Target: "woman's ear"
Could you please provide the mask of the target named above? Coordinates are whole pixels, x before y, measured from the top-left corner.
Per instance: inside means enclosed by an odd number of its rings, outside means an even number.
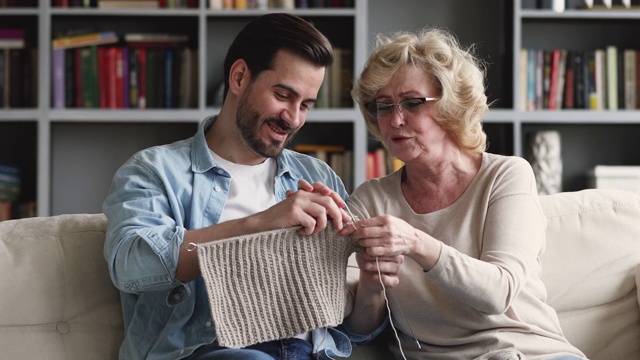
[[[246,88],[250,81],[250,72],[246,63],[243,59],[237,59],[232,65],[230,69],[229,80],[229,91],[230,91],[237,95]]]

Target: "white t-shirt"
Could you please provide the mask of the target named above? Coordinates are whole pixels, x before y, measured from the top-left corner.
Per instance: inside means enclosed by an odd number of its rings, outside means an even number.
[[[223,209],[219,222],[227,221],[245,217],[265,210],[276,204],[274,187],[277,163],[275,158],[269,158],[262,163],[257,165],[246,165],[238,164],[225,160],[212,151],[213,157],[218,164],[231,175],[231,183],[227,200]]]

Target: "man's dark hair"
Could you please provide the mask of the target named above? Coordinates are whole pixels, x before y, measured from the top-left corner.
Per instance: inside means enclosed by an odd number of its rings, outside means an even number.
[[[247,64],[253,80],[263,71],[272,69],[275,57],[279,50],[286,50],[318,66],[328,67],[333,61],[333,47],[327,38],[309,22],[295,15],[284,13],[273,13],[261,16],[247,24],[234,40],[227,53],[224,63],[224,97],[225,99],[229,88],[229,75],[232,64],[239,59],[243,59]]]

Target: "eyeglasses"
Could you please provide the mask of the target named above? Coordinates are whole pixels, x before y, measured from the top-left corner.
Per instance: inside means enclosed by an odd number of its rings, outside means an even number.
[[[411,115],[417,115],[426,103],[439,100],[439,98],[429,97],[424,97],[422,98],[408,98],[398,102],[397,107],[400,114],[406,109]],[[397,104],[380,102],[372,102],[364,105],[368,113],[377,120],[381,120],[393,114],[394,108]]]

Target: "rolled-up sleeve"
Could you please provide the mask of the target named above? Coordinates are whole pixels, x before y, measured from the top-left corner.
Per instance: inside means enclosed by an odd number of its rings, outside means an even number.
[[[134,293],[146,291],[167,290],[183,285],[175,277],[179,249],[184,239],[185,227],[176,220],[181,219],[181,215],[177,214],[163,183],[157,175],[135,156],[116,172],[110,191],[103,205],[103,210],[108,219],[106,239],[104,253],[114,285],[122,291]]]

